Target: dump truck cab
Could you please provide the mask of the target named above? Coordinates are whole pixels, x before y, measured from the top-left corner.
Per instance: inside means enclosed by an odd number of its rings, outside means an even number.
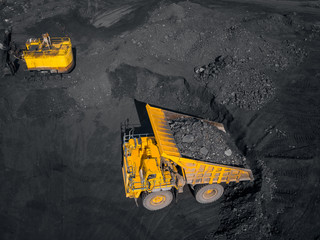
[[[160,153],[153,136],[139,135],[130,134],[128,135],[124,135],[123,154],[123,165],[122,169],[126,196],[135,199],[139,198],[142,192],[148,192],[168,190],[175,186],[172,176],[168,167],[166,168],[161,159]]]

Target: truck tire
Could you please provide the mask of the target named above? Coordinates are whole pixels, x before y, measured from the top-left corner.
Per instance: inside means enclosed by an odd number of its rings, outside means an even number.
[[[222,185],[218,184],[207,184],[205,185],[197,185],[194,187],[194,191],[196,200],[200,203],[205,204],[211,203],[217,200],[223,195],[224,189]]]
[[[151,211],[154,211],[162,209],[168,206],[169,206],[173,199],[173,196],[172,191],[160,191],[158,192],[152,192],[150,193],[144,192],[142,196],[142,203],[145,208]]]

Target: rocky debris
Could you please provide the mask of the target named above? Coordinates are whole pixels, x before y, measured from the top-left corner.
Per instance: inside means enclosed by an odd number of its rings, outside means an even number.
[[[232,151],[229,149],[228,149],[224,152],[226,156],[231,156],[232,155]]]
[[[196,159],[209,161],[214,163],[221,164],[237,166],[246,166],[245,159],[232,141],[230,136],[207,122],[194,118],[179,118],[174,120],[170,120],[169,123],[171,129],[179,150],[181,154],[187,157]]]
[[[228,73],[223,76],[218,80],[214,80],[208,86],[216,86],[213,91],[216,97],[216,101],[221,104],[232,104],[245,109],[255,110],[259,109],[266,104],[269,100],[273,98],[276,90],[270,77],[264,73],[255,69],[251,69],[247,71],[241,71],[241,67],[240,69],[234,69]]]
[[[219,55],[213,62],[194,69],[195,75],[194,74],[195,79],[205,86],[215,97],[216,102],[220,104],[232,104],[242,108],[253,110],[259,109],[273,97],[275,92],[275,88],[271,79],[265,73],[254,68],[248,69],[248,66],[244,65],[239,65],[236,60],[229,56],[223,57]]]
[[[209,64],[194,68],[195,78],[204,82],[207,84],[210,78],[216,78],[219,72],[228,64],[232,61],[231,57],[229,56],[222,58],[222,56],[218,56],[214,61],[215,62],[210,62]]]
[[[183,64],[191,69],[194,68],[194,76],[193,82],[207,88],[214,96],[217,103],[236,106],[243,109],[254,110],[260,109],[274,97],[275,92],[274,81],[275,74],[285,71],[291,67],[295,67],[303,62],[307,54],[301,42],[291,41],[285,33],[294,34],[295,31],[302,31],[301,21],[295,16],[291,14],[283,15],[275,13],[267,13],[257,16],[246,14],[231,17],[228,13],[222,13],[214,9],[203,8],[201,5],[189,2],[180,2],[176,4],[161,4],[159,8],[152,12],[148,22],[127,35],[124,39],[129,43],[121,51],[132,52],[129,56],[138,56],[136,61],[131,60],[131,65],[139,64],[139,61],[147,56],[158,66],[158,62],[165,62],[168,66],[166,70],[173,68],[180,75],[187,72],[181,70],[179,66]],[[280,38],[271,38],[275,35]],[[155,67],[149,64],[148,68]],[[170,74],[175,75],[171,70]],[[188,76],[184,76],[188,81]]]
[[[191,135],[186,135],[182,138],[182,142],[185,143],[192,143],[194,141],[194,137]]]
[[[208,152],[207,148],[203,147],[200,149],[200,153],[204,156],[206,156],[207,155],[209,151]]]
[[[257,162],[257,168],[262,172],[255,175],[255,182],[253,183],[244,182],[236,184],[226,188],[224,194],[225,200],[222,204],[221,213],[221,225],[215,233],[208,234],[205,238],[207,240],[234,239],[242,239],[244,238],[249,239],[253,238],[258,239],[274,239],[274,236],[277,232],[277,227],[272,224],[276,217],[276,216],[266,213],[262,206],[266,202],[270,202],[273,198],[272,194],[276,190],[277,186],[276,184],[277,180],[269,167],[265,163],[264,159],[259,159]]]

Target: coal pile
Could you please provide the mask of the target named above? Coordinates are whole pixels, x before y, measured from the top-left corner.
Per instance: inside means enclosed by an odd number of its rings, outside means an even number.
[[[215,60],[206,65],[194,68],[194,79],[198,81],[200,84],[204,84],[215,96],[218,103],[226,105],[227,104],[235,105],[240,108],[254,110],[260,109],[263,106],[275,95],[275,88],[272,79],[262,71],[253,68],[249,65],[243,64],[230,56],[223,57],[219,55]]]
[[[210,77],[215,78],[216,78],[218,73],[221,72],[222,69],[232,61],[231,57],[229,56],[222,58],[222,56],[218,56],[215,60],[214,62],[210,62],[209,64],[201,66],[202,67],[195,67],[194,70],[195,76],[194,74],[195,79],[205,82],[207,85],[210,80]]]
[[[190,158],[208,161],[213,163],[237,166],[245,166],[245,159],[232,141],[231,136],[205,121],[194,118],[179,118],[177,119],[168,121],[179,150],[182,155]]]

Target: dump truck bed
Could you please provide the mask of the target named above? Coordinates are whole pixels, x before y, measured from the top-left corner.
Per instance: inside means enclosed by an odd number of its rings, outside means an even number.
[[[154,107],[148,105],[146,106],[148,114],[158,146],[161,156],[172,161],[181,167],[184,171],[187,183],[193,185],[197,184],[216,183],[227,182],[225,183],[253,180],[253,176],[250,169],[236,167],[208,162],[201,160],[192,159],[184,157],[181,155],[176,143],[170,127],[168,121],[179,118],[194,118],[194,117]],[[223,124],[202,119],[211,125],[224,132],[225,130]]]

